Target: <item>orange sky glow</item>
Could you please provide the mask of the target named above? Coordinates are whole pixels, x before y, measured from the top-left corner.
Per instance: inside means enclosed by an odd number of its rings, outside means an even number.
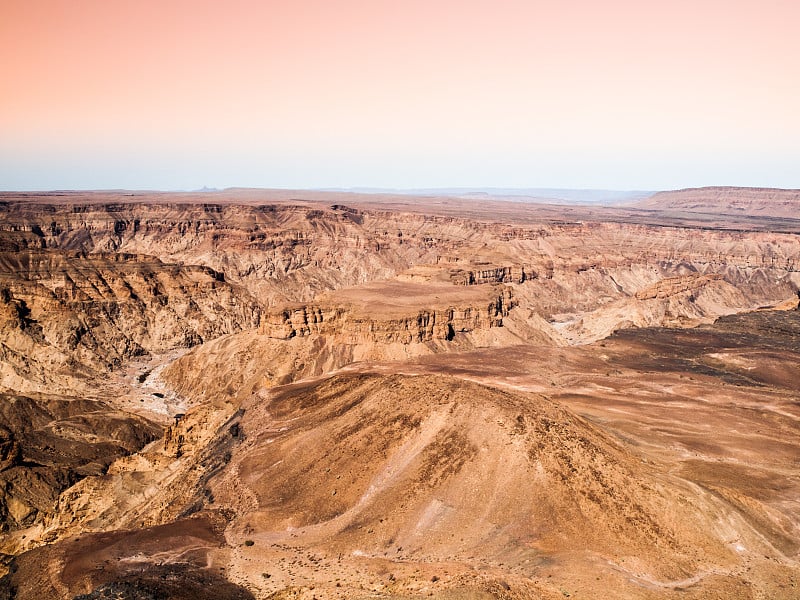
[[[785,0],[686,0],[446,1],[175,1],[5,0],[0,9],[0,189],[110,188],[191,189],[203,186],[314,187],[544,187],[658,189],[712,184],[800,187],[800,35],[800,2]]]

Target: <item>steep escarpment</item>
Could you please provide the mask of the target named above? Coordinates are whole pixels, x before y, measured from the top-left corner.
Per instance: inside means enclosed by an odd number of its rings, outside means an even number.
[[[476,285],[498,283],[522,283],[537,276],[536,272],[530,267],[526,267],[522,265],[507,265],[495,266],[488,264],[486,265],[475,265],[475,268],[471,270],[453,269],[450,273],[450,278],[453,283],[464,285]]]
[[[26,204],[11,204],[5,226],[9,238],[19,245],[91,252],[124,252],[157,256],[166,261],[208,266],[224,274],[227,280],[245,285],[265,303],[311,300],[318,292],[390,276],[425,257],[433,257],[430,250],[439,238],[440,220],[417,218],[403,227],[393,215],[365,216],[358,211],[341,206],[332,208],[299,201],[295,204],[238,205],[234,204],[77,203],[40,208],[47,216],[31,211]]]
[[[306,377],[322,375],[354,363],[381,361],[397,361],[434,353],[459,351],[488,346],[504,346],[525,343],[559,344],[558,335],[542,319],[526,321],[525,315],[517,315],[512,290],[504,286],[484,286],[470,290],[447,283],[427,286],[400,280],[393,280],[339,291],[320,297],[320,304],[296,306],[265,312],[259,330],[224,337],[194,349],[171,363],[161,375],[179,393],[188,397],[200,395],[207,399],[244,398],[260,386],[285,383]],[[214,366],[220,363],[231,366],[222,370]]]
[[[433,285],[423,286],[396,281],[341,290],[322,299],[329,304],[295,306],[272,312],[265,316],[260,332],[270,337],[289,339],[296,336],[319,335],[334,335],[348,343],[398,342],[402,343],[423,342],[435,340],[452,340],[456,334],[502,326],[503,320],[514,306],[512,290],[501,286],[482,289],[476,293],[457,293],[458,289],[448,285],[437,286]]]
[[[274,306],[291,302],[308,303],[324,292],[394,277],[422,264],[448,268],[450,281],[463,284],[545,282],[537,309],[549,313],[565,312],[564,300],[579,310],[595,310],[606,296],[631,293],[660,279],[691,271],[703,274],[719,273],[744,292],[775,300],[786,291],[774,289],[789,275],[796,288],[800,247],[795,235],[742,231],[721,231],[706,227],[667,227],[605,222],[555,222],[544,219],[538,224],[495,223],[489,213],[480,220],[380,210],[373,207],[348,206],[311,201],[235,203],[235,194],[216,203],[149,201],[146,196],[113,203],[72,195],[62,204],[35,204],[9,201],[4,208],[3,243],[26,247],[155,255],[165,262],[207,266],[224,275],[227,281],[245,286],[263,305]],[[652,272],[642,281],[642,272]]]

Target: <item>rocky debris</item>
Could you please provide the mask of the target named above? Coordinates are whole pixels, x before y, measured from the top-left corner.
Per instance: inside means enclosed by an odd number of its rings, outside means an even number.
[[[246,600],[255,598],[252,593],[228,580],[222,570],[211,566],[224,539],[225,518],[218,513],[211,512],[176,521],[167,525],[128,531],[116,531],[84,535],[29,551],[15,558],[7,575],[0,579],[0,597],[20,600],[46,598],[82,599],[121,598],[127,600],[151,600],[167,598],[178,600]],[[60,565],[55,569],[41,569],[44,564]]]
[[[74,596],[73,600],[102,600],[106,599],[125,600],[161,600],[167,598],[171,600],[255,600],[254,595],[244,588],[234,584],[209,569],[199,568],[194,564],[177,563],[166,565],[154,564],[141,566],[135,571],[120,574],[118,578],[94,588],[91,592]]]
[[[714,377],[728,384],[740,386],[774,386],[795,392],[800,390],[800,381],[796,376],[797,366],[800,361],[800,315],[794,310],[761,310],[720,317],[712,324],[701,325],[692,329],[666,330],[659,328],[638,328],[618,331],[608,338],[608,343],[622,343],[633,347],[635,359],[620,357],[615,360],[628,368],[634,366],[659,372],[668,369],[680,371],[686,375]]]

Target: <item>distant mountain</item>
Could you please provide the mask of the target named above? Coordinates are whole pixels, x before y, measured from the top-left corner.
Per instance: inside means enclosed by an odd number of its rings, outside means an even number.
[[[636,203],[637,208],[656,210],[763,217],[791,218],[795,219],[800,216],[800,190],[795,189],[722,187],[703,187],[661,192],[655,194]]]
[[[651,196],[654,192],[637,190],[568,189],[554,188],[502,188],[498,187],[484,188],[461,187],[449,188],[418,188],[408,189],[374,188],[327,188],[321,191],[349,192],[370,194],[385,193],[408,195],[447,196],[461,198],[481,198],[497,200],[562,204],[567,203],[601,205],[615,205],[631,203]]]

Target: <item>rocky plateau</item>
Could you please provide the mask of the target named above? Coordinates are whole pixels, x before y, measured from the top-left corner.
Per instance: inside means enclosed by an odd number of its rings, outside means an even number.
[[[86,192],[0,194],[0,598],[126,598],[326,599],[783,598],[800,598],[800,220],[800,191],[705,188],[660,193],[626,207],[564,206],[456,198],[241,189],[202,193]]]

